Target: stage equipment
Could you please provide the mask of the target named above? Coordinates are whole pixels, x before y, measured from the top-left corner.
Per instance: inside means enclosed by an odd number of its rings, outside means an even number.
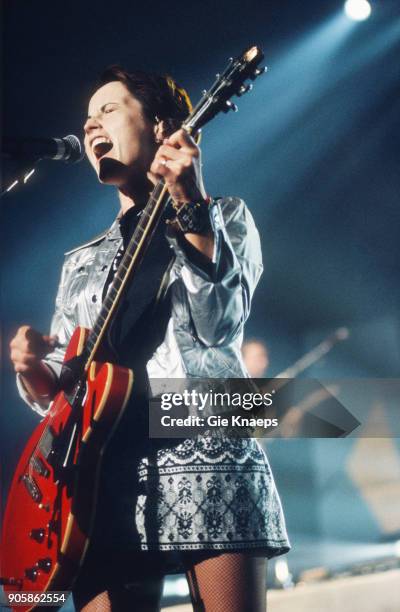
[[[80,140],[74,135],[69,135],[62,138],[44,138],[17,140],[4,140],[2,144],[2,156],[26,160],[31,159],[35,160],[42,159],[49,159],[71,163],[79,162],[83,159],[84,153]]]
[[[354,21],[362,21],[367,20],[371,13],[371,4],[366,0],[348,0],[345,2],[344,9],[347,17]]]

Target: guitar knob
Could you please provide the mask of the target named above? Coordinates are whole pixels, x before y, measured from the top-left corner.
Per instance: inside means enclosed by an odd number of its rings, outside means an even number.
[[[45,535],[45,530],[42,528],[38,529],[32,529],[29,535],[29,537],[39,543],[42,543],[44,539]]]
[[[36,562],[36,567],[42,570],[47,573],[49,573],[50,570],[52,565],[52,561],[51,558],[48,557],[46,558],[39,559],[37,563]]]
[[[37,568],[33,567],[34,568],[26,568],[25,571],[25,577],[30,580],[30,581],[35,582],[38,575],[38,571]]]

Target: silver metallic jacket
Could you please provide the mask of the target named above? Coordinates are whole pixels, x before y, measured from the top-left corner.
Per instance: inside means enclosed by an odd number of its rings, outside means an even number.
[[[242,360],[240,349],[243,337],[243,326],[249,314],[252,295],[262,272],[262,262],[259,235],[250,212],[241,199],[229,197],[214,201],[210,208],[210,216],[215,238],[215,244],[213,260],[214,270],[212,277],[192,262],[178,244],[172,235],[167,237],[175,253],[175,260],[170,270],[167,282],[172,294],[172,310],[164,340],[158,347],[147,364],[148,378],[239,378],[248,376]],[[67,252],[56,299],[56,310],[52,320],[50,334],[58,336],[59,346],[44,359],[58,377],[60,373],[65,349],[76,326],[91,328],[100,310],[102,292],[111,265],[122,241],[118,220],[115,220],[110,229],[86,244]],[[16,379],[21,396],[37,412],[43,416],[47,411],[33,401],[23,386],[21,379]]]

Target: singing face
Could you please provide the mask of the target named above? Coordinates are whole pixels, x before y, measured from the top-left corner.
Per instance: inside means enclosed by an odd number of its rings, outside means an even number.
[[[154,125],[145,115],[141,102],[134,97],[122,82],[114,81],[104,85],[97,90],[90,100],[88,110],[88,118],[84,126],[85,136],[84,140],[86,153],[99,178],[100,182],[113,185],[122,188],[130,183],[137,181],[144,182],[155,153],[157,146],[155,140]]]

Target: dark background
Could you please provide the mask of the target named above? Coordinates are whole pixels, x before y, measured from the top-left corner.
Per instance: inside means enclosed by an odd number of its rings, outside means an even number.
[[[194,102],[211,83],[215,72],[222,71],[228,58],[254,42],[263,46],[269,73],[257,81],[252,94],[239,100],[239,114],[219,117],[204,130],[202,146],[207,191],[212,194],[240,195],[247,201],[260,231],[266,270],[256,293],[247,335],[264,338],[270,348],[271,376],[281,371],[339,326],[347,325],[352,335],[309,371],[308,375],[331,377],[398,377],[399,368],[399,226],[400,220],[399,107],[400,7],[390,0],[373,3],[372,17],[362,24],[348,21],[338,0],[282,1],[228,0],[193,2],[70,1],[66,2],[3,0],[3,134],[15,137],[81,135],[87,102],[98,74],[107,65],[117,62],[129,67],[170,73],[187,88]],[[2,450],[6,485],[18,455],[37,418],[17,399],[7,345],[18,327],[26,323],[47,332],[64,252],[93,236],[111,223],[119,207],[114,189],[100,186],[87,162],[74,166],[45,161],[27,184],[2,199],[1,239],[2,257]],[[270,455],[285,505],[292,535],[322,533],[347,540],[356,516],[361,518],[351,536],[369,542],[379,537],[383,529],[343,470],[352,448],[348,441],[299,441],[271,443]],[[346,506],[346,521],[339,520],[345,506],[325,504],[320,513],[316,505],[321,477],[321,458],[343,484],[335,500],[353,498]],[[4,163],[3,175],[8,181],[10,168]],[[304,496],[304,485],[310,485],[310,496]]]

